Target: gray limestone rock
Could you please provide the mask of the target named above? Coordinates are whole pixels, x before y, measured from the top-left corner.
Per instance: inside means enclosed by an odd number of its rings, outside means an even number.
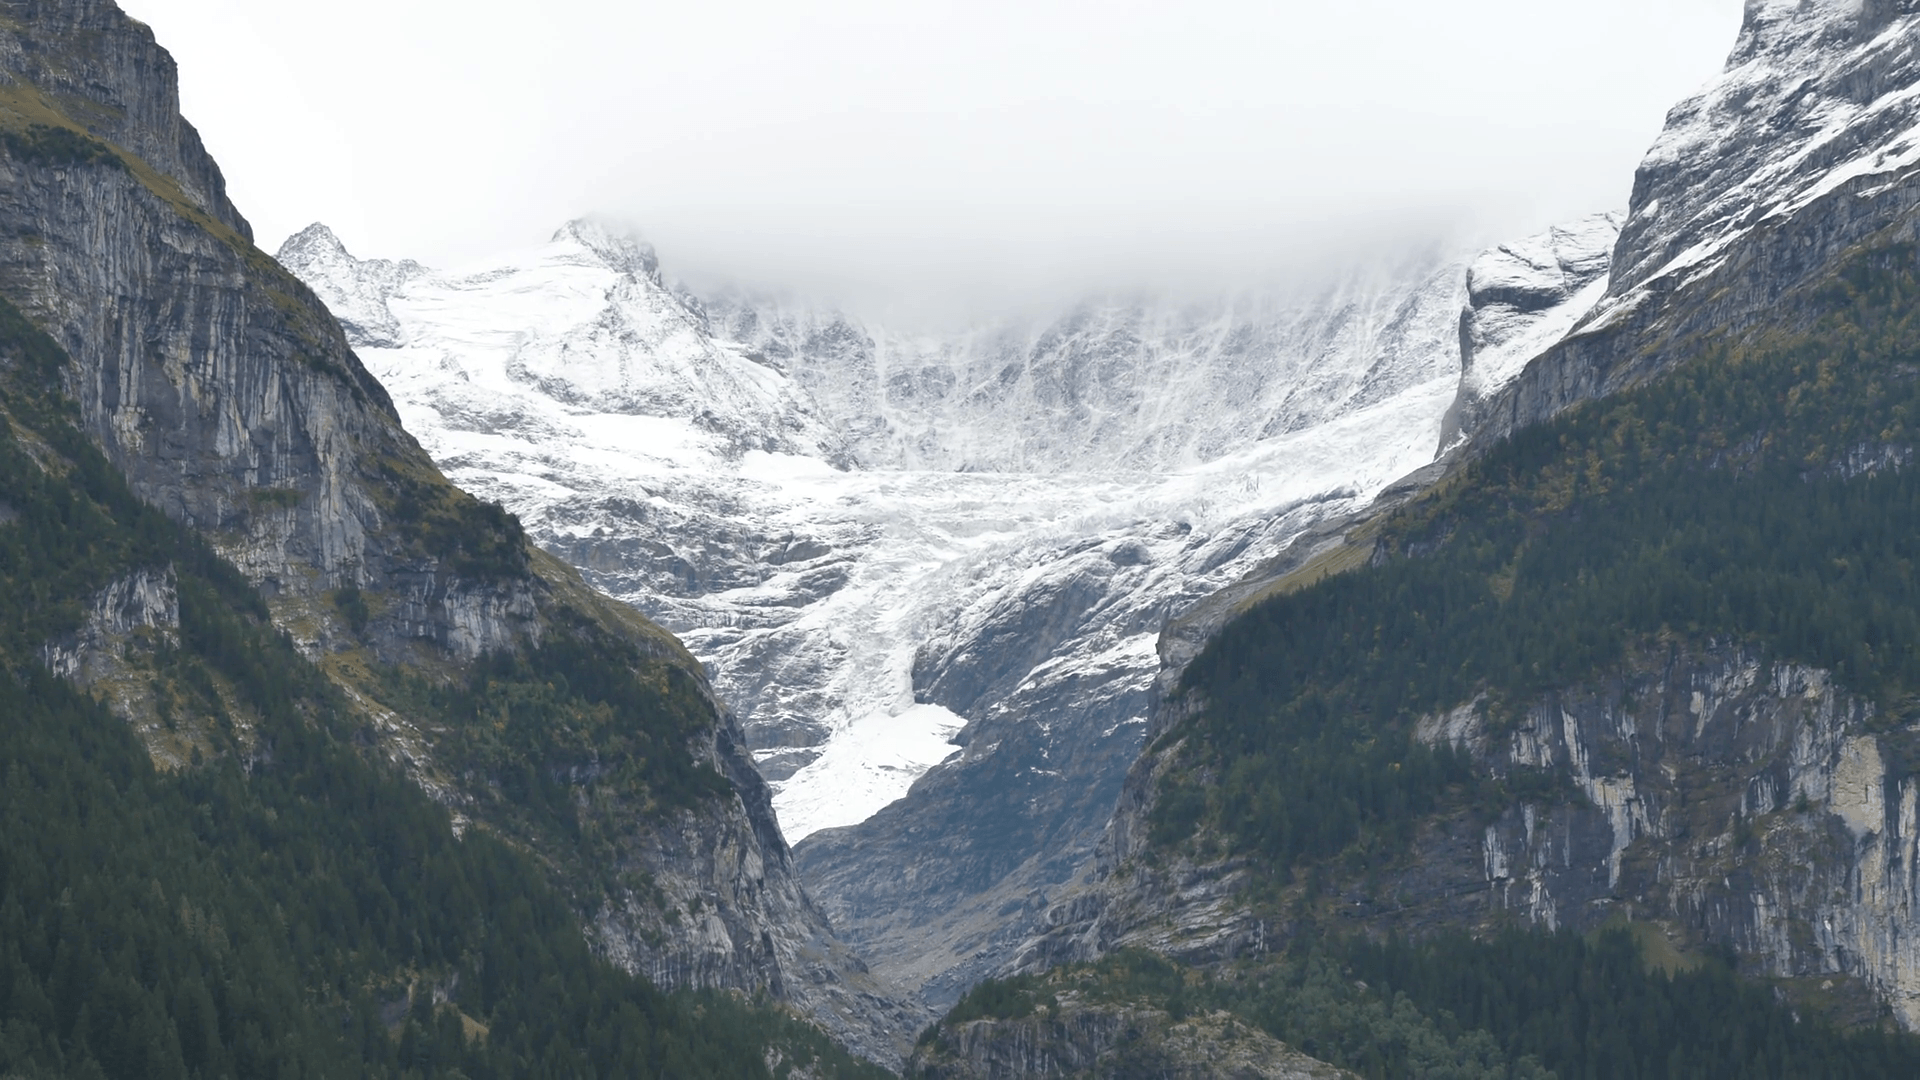
[[[1604,295],[1566,339],[1535,359],[1506,387],[1457,409],[1456,427],[1478,448],[1578,403],[1644,382],[1716,342],[1737,342],[1756,325],[1782,325],[1781,305],[1852,248],[1912,241],[1920,195],[1920,100],[1911,91],[1920,80],[1920,13],[1902,1],[1862,4],[1854,0],[1749,0],[1739,39],[1722,76],[1669,113],[1666,128],[1640,167]]]
[[[1017,1020],[981,1020],[941,1028],[939,1040],[922,1044],[909,1063],[906,1075],[914,1080],[1020,1080],[1057,1076],[1063,1080],[1149,1077],[1166,1080],[1352,1080],[1353,1074],[1302,1054],[1223,1012],[1176,1018],[1161,1010],[1143,1006],[1093,1003],[1070,991],[1048,1012]]]
[[[383,751],[459,814],[481,805],[435,762],[437,735],[381,704],[372,666],[393,664],[432,680],[454,677],[478,655],[537,644],[556,619],[588,620],[647,659],[693,678],[713,719],[692,750],[734,781],[736,793],[622,848],[622,870],[654,880],[672,902],[697,903],[715,917],[684,939],[622,914],[633,902],[624,892],[595,897],[599,877],[561,882],[591,916],[598,947],[627,966],[681,984],[768,991],[813,1014],[857,1051],[893,1064],[923,1014],[894,1000],[832,936],[803,893],[737,726],[710,696],[696,662],[665,632],[585,587],[576,573],[536,551],[522,550],[511,573],[471,571],[428,527],[433,514],[516,538],[518,526],[454,489],[400,424],[388,395],[357,360],[340,325],[308,287],[257,248],[193,129],[180,117],[175,66],[147,29],[106,0],[15,0],[0,6],[0,125],[17,136],[0,160],[0,291],[64,346],[73,362],[64,377],[86,428],[141,497],[205,536],[263,591],[277,624],[356,701]],[[108,685],[129,639],[171,631],[170,576],[161,567],[108,589],[83,635],[48,645],[54,668]],[[350,626],[331,599],[348,586],[365,598],[365,625]],[[64,145],[94,148],[85,155],[35,149],[39,129],[62,129]],[[148,734],[137,689],[107,696]],[[632,795],[599,783],[594,795],[617,808]],[[556,869],[569,865],[565,851],[542,851]]]

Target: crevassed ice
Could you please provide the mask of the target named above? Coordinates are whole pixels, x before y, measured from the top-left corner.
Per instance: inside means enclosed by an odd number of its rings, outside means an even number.
[[[1319,518],[1359,508],[1387,484],[1432,460],[1459,381],[1459,313],[1465,298],[1465,264],[1438,259],[1359,275],[1314,295],[1241,295],[1209,304],[1091,303],[1045,323],[980,326],[948,336],[904,333],[788,303],[729,297],[704,302],[669,288],[650,249],[577,224],[537,249],[455,272],[351,258],[323,228],[297,236],[280,256],[342,314],[364,361],[390,390],[408,428],[456,483],[521,515],[533,537],[683,637],[745,723],[789,839],[866,819],[952,753],[966,719],[923,693],[934,676],[1015,641],[1020,685],[1090,686],[1089,695],[1147,683],[1158,667],[1153,645],[1163,619],[1245,573]],[[1032,598],[1052,597],[1054,627],[1022,628]]]

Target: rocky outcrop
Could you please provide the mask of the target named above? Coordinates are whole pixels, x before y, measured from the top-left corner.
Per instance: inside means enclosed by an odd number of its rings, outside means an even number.
[[[137,571],[111,584],[96,597],[83,628],[65,640],[44,645],[44,663],[55,674],[86,686],[92,684],[119,666],[117,658],[129,638],[142,634],[158,645],[178,642],[179,608],[175,579],[171,569]]]
[[[1491,722],[1483,701],[1429,717],[1419,726],[1422,739],[1464,746],[1488,772],[1538,768],[1565,780],[1569,796],[1517,802],[1490,819],[1464,814],[1429,822],[1409,859],[1376,882],[1342,886],[1327,912],[1352,927],[1411,934],[1446,928],[1493,928],[1516,920],[1541,927],[1586,930],[1620,920],[1652,923],[1680,950],[1731,945],[1754,974],[1863,991],[1909,1027],[1920,1027],[1920,956],[1909,932],[1920,912],[1918,726],[1885,722],[1870,704],[1837,688],[1828,674],[1728,646],[1698,656],[1676,651],[1645,655],[1622,676],[1544,696],[1504,728]],[[1246,864],[1149,851],[1145,836],[1154,790],[1177,745],[1143,760],[1130,778],[1102,851],[1110,877],[1053,908],[1051,930],[1030,942],[1018,966],[1033,971],[1134,946],[1202,965],[1263,952],[1285,938],[1286,918],[1248,905]]]
[[[1146,724],[1156,635],[1171,616],[1239,577],[1315,521],[1359,509],[1378,488],[1429,459],[1454,388],[1463,266],[1423,263],[1314,296],[1236,296],[1202,304],[1114,302],[1083,305],[1051,323],[923,339],[838,316],[672,291],[649,248],[576,222],[536,252],[478,272],[409,276],[388,262],[355,260],[318,227],[292,239],[279,255],[357,326],[398,328],[353,338],[437,461],[458,481],[518,512],[536,542],[680,635],[711,670],[770,782],[809,893],[873,968],[946,1004],[1011,954],[1059,892],[1081,879]],[[1251,430],[1273,435],[1218,462],[1181,468]]]
[[[1095,1003],[1069,991],[1044,1013],[1013,1020],[980,1020],[942,1027],[936,1039],[923,1042],[909,1063],[906,1075],[914,1080],[1019,1080],[1031,1077],[1087,1078],[1138,1078],[1142,1080],[1350,1080],[1353,1074],[1303,1054],[1223,1012],[1177,1018],[1151,1007]]]
[[[177,65],[166,51],[157,47],[150,29],[124,15],[112,0],[7,0],[0,8],[12,24],[0,38],[0,72],[5,72],[9,112],[28,121],[54,118],[43,113],[72,116],[93,134],[126,150],[177,186],[178,193],[192,207],[250,241],[251,228],[227,196],[224,178],[194,129],[180,114]]]
[[[1780,303],[1819,278],[1838,256],[1861,246],[1911,242],[1920,231],[1920,96],[1920,13],[1904,0],[1749,0],[1739,40],[1720,79],[1670,112],[1665,130],[1640,167],[1605,294],[1566,340],[1534,360],[1507,388],[1459,411],[1458,428],[1480,447],[1577,404],[1643,382],[1719,341],[1737,340],[1760,325],[1779,327],[1793,318]]]
[[[1485,252],[1470,265],[1467,275],[1468,302],[1460,320],[1462,383],[1442,434],[1442,449],[1452,446],[1466,430],[1476,428],[1488,401],[1508,385],[1528,363],[1565,338],[1607,292],[1613,250],[1619,240],[1623,215],[1605,214],[1577,221]]]
[[[415,261],[355,260],[326,225],[315,224],[285,240],[275,259],[310,287],[340,323],[349,340],[357,346],[393,347],[401,343],[401,326],[387,304],[390,297],[405,284],[428,273],[428,269]]]
[[[1513,915],[1538,926],[1587,928],[1618,918],[1656,921],[1683,947],[1730,943],[1754,972],[1781,979],[1858,979],[1909,1028],[1920,1027],[1920,957],[1909,932],[1920,912],[1919,842],[1920,775],[1914,773],[1920,728],[1879,718],[1871,704],[1837,688],[1827,672],[1764,660],[1754,652],[1724,646],[1702,657],[1675,652],[1645,657],[1628,674],[1537,700],[1510,731],[1492,730],[1482,704],[1424,722],[1422,737],[1467,746],[1491,769],[1540,768],[1568,778],[1578,797],[1562,805],[1517,804],[1491,823],[1444,822],[1423,845],[1419,868],[1390,885],[1391,902],[1363,903],[1362,917],[1406,925],[1445,920],[1471,924]]]
[[[591,921],[593,931],[610,960],[663,986],[747,990],[785,1001],[859,1055],[897,1069],[910,1040],[934,1015],[916,997],[878,977],[838,937],[803,889],[773,811],[770,790],[754,766],[737,721],[728,713],[716,734],[709,763],[735,784],[747,829],[736,820],[718,822],[708,813],[683,812],[655,825],[624,848],[618,869],[628,881],[607,898]]]
[[[622,818],[616,875],[579,873],[560,882],[597,921],[600,948],[636,970],[686,976],[681,985],[717,985],[782,994],[878,1060],[895,1062],[918,1017],[894,1011],[806,901],[739,732],[706,688],[698,663],[659,627],[587,588],[574,571],[528,547],[517,521],[452,487],[402,426],[385,391],[359,362],[339,324],[306,286],[257,248],[193,130],[179,115],[174,64],[146,29],[105,0],[13,0],[0,6],[0,289],[72,357],[64,379],[85,427],[140,497],[201,533],[265,595],[275,621],[365,715],[365,733],[471,825],[500,829],[563,872],[580,869],[567,841],[521,828],[483,777],[446,770],[438,758],[446,733],[384,703],[392,673],[433,684],[466,678],[466,665],[484,654],[533,649],[558,628],[611,640],[656,678],[691,680],[712,722],[692,737],[694,757],[733,780],[732,795],[708,800],[657,834],[643,816],[644,797],[599,774],[574,777],[579,798]],[[148,574],[110,588],[79,639],[49,645],[49,664],[96,681],[133,721],[152,706],[144,685],[113,686],[126,641],[171,632],[165,579]],[[633,890],[608,880],[650,881],[671,902],[726,914],[684,941],[619,916]],[[152,724],[141,724],[158,759],[180,765]]]

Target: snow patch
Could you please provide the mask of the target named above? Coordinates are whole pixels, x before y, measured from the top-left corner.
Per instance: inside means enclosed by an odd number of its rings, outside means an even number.
[[[875,713],[855,719],[839,730],[819,760],[797,772],[782,788],[781,815],[784,830],[795,832],[786,822],[804,823],[807,833],[859,823],[905,795],[912,782],[960,750],[952,741],[967,721],[941,706],[914,703],[896,713]]]
[[[956,752],[951,737],[999,700],[975,697],[988,684],[1114,733],[1141,720],[1123,707],[1157,672],[1156,636],[1168,618],[1248,572],[1319,519],[1360,509],[1387,485],[1431,461],[1459,380],[1459,313],[1467,295],[1463,264],[1425,264],[1351,280],[1329,292],[1305,297],[1235,296],[1207,305],[1089,304],[1045,324],[983,328],[949,338],[901,335],[835,314],[731,298],[703,303],[667,288],[652,250],[587,227],[567,227],[537,250],[448,273],[355,260],[317,232],[282,257],[386,334],[355,339],[365,363],[392,393],[406,425],[454,482],[519,514],[536,540],[682,637],[743,721],[789,840],[866,819]]]

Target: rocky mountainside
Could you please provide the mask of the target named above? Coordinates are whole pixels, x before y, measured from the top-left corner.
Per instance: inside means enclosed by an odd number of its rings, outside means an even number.
[[[1457,425],[1483,446],[1577,403],[1643,382],[1714,342],[1777,322],[1777,303],[1825,276],[1840,257],[1862,245],[1883,243],[1912,233],[1914,174],[1920,163],[1920,45],[1915,36],[1915,11],[1907,0],[1752,0],[1725,73],[1694,97],[1677,105],[1635,177],[1632,203],[1605,292],[1572,334],[1495,394],[1477,390],[1463,398]]]
[[[1160,632],[1172,617],[1266,564],[1310,527],[1360,511],[1380,490],[1433,459],[1460,382],[1460,314],[1469,290],[1465,265],[1438,261],[1356,277],[1320,294],[1236,296],[1212,304],[1090,303],[1048,322],[994,326],[946,337],[898,333],[842,314],[732,296],[703,301],[669,285],[652,250],[578,222],[537,251],[457,271],[355,259],[321,226],[291,239],[278,255],[359,333],[355,344],[434,458],[458,483],[516,511],[536,541],[685,639],[739,713],[810,891],[869,964],[948,1002],[1029,936],[1051,897],[1086,870],[1126,769],[1142,748]],[[1617,225],[1603,217],[1513,247],[1501,277],[1499,325],[1482,334],[1489,356],[1511,336],[1552,336],[1574,321]]]
[[[1255,580],[1206,603],[1165,637],[1152,751],[1135,766],[1103,843],[1097,883],[1058,902],[1019,966],[1034,971],[1132,946],[1206,965],[1262,954],[1288,933],[1328,925],[1421,934],[1462,927],[1594,928],[1631,919],[1679,951],[1734,947],[1743,970],[1805,1007],[1855,1023],[1884,1016],[1920,1028],[1913,926],[1913,723],[1903,650],[1874,627],[1911,618],[1911,598],[1889,586],[1859,587],[1813,567],[1900,566],[1913,433],[1895,420],[1910,398],[1920,142],[1920,15],[1910,3],[1753,3],[1723,77],[1674,110],[1643,168],[1608,271],[1561,253],[1571,235],[1476,262],[1463,335],[1469,362],[1449,434],[1464,443],[1425,494],[1395,493],[1371,513],[1317,532]],[[1392,749],[1365,782],[1396,793],[1377,804],[1358,797],[1321,817],[1272,786],[1259,823],[1225,805],[1314,754],[1305,702],[1318,700],[1355,727],[1324,735]],[[1585,294],[1565,340],[1538,344],[1503,324],[1535,300],[1500,281],[1508,267],[1563,267],[1553,298]],[[1311,636],[1381,633],[1383,648],[1313,662],[1276,645],[1311,610]],[[1473,371],[1489,353],[1515,377],[1483,387]],[[1409,778],[1417,761],[1462,770],[1430,783]],[[1394,700],[1366,697],[1381,679],[1408,689]],[[1278,719],[1260,729],[1248,710],[1263,700]],[[1258,759],[1240,742],[1256,729],[1268,748]],[[1761,581],[1804,581],[1791,595]]]
[[[1354,1074],[1308,1057],[1223,1012],[1176,1019],[1161,1009],[1100,1005],[1066,997],[1045,1017],[976,1020],[954,1028],[944,1044],[924,1046],[911,1061],[906,1075],[924,1080],[969,1080],[1015,1076],[1056,1076],[1067,1078],[1150,1076],[1179,1080],[1351,1080]]]
[[[585,586],[576,572],[529,546],[515,518],[452,487],[402,424],[387,393],[359,362],[339,324],[306,286],[257,249],[192,128],[179,116],[174,64],[146,29],[105,0],[17,0],[0,8],[0,207],[0,292],[54,338],[71,359],[63,378],[85,429],[140,498],[206,538],[264,595],[274,624],[355,704],[365,740],[453,811],[460,829],[485,828],[541,854],[591,925],[601,952],[667,986],[718,986],[765,992],[797,1004],[874,1058],[897,1061],[896,1035],[916,1024],[833,938],[803,891],[737,724],[713,695],[698,664],[667,632]],[[54,666],[108,692],[168,769],[217,749],[176,734],[164,695],[124,690],[148,679],[128,631],[175,625],[169,577],[140,569],[99,596],[89,625],[47,649]],[[524,738],[506,716],[545,716]],[[495,711],[506,735],[486,735],[480,717]]]

